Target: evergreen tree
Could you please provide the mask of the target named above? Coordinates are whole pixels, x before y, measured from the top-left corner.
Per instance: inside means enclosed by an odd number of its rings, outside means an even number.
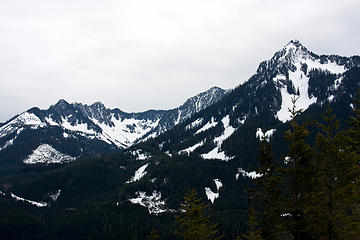
[[[340,186],[338,180],[340,172],[338,171],[342,162],[341,143],[342,139],[341,135],[337,133],[339,122],[335,120],[335,116],[331,114],[331,110],[328,108],[326,116],[323,116],[323,120],[324,124],[317,122],[320,131],[317,135],[316,140],[317,155],[316,160],[317,171],[315,175],[317,182],[316,187],[317,191],[314,195],[312,205],[308,210],[315,213],[314,226],[309,226],[315,230],[317,236],[320,238],[327,236],[326,239],[339,239],[339,235],[335,229],[337,216],[336,213],[339,207],[336,198],[337,192]]]
[[[359,183],[360,176],[359,159],[359,155],[356,151],[357,145],[352,147],[353,138],[356,134],[356,125],[345,131],[338,131],[339,121],[335,121],[335,117],[328,108],[327,114],[323,119],[324,124],[318,123],[321,132],[317,136],[316,144],[318,149],[317,156],[317,171],[316,175],[317,181],[317,190],[314,196],[313,206],[310,210],[316,213],[314,221],[314,226],[308,226],[316,229],[316,233],[319,239],[359,239],[360,226],[359,215],[360,194]],[[356,120],[356,116],[351,119]]]
[[[290,111],[292,116],[291,125],[291,130],[285,131],[285,137],[289,145],[289,151],[286,157],[287,161],[287,166],[281,169],[282,176],[281,180],[285,190],[282,202],[284,206],[283,213],[280,215],[287,220],[285,223],[284,227],[289,230],[294,240],[310,239],[314,239],[314,235],[312,234],[312,230],[307,227],[311,221],[311,212],[307,211],[310,207],[314,191],[314,185],[317,185],[314,181],[314,175],[315,171],[314,160],[315,155],[313,148],[305,141],[310,134],[307,128],[308,123],[304,124],[298,124],[296,118],[301,112],[301,110],[296,110],[296,98],[293,99],[293,107]]]
[[[260,231],[259,226],[257,213],[254,208],[253,204],[251,200],[251,196],[249,196],[249,204],[250,206],[248,212],[248,229],[246,233],[247,234],[243,234],[243,238],[249,240],[264,240],[262,239]],[[238,235],[237,240],[241,240],[241,239]],[[249,195],[252,195],[252,193],[249,193]]]
[[[271,143],[268,142],[268,139],[264,138],[260,147],[257,159],[260,166],[255,171],[261,175],[261,176],[255,179],[256,189],[249,191],[249,206],[250,204],[249,213],[249,231],[244,236],[245,239],[277,239],[282,232],[281,227],[281,209],[279,181],[280,180],[277,168],[273,162],[274,156]],[[256,207],[259,210],[255,210]]]
[[[157,240],[161,237],[157,234],[159,233],[154,229],[152,229],[150,233],[151,234],[147,236],[147,240]]]
[[[358,99],[354,101],[353,106],[353,113],[354,115],[350,117],[351,125],[351,126],[348,131],[349,139],[349,145],[354,152],[355,150],[357,154],[360,154],[360,89],[358,92]]]
[[[195,189],[191,189],[184,197],[184,201],[180,207],[180,211],[181,215],[175,217],[177,222],[180,224],[180,230],[174,233],[181,236],[185,240],[200,240],[221,239],[223,236],[217,236],[218,232],[216,228],[217,224],[210,224],[210,216],[205,215],[205,211],[207,207],[201,199],[197,197],[197,193]]]
[[[354,103],[354,110],[353,108],[354,115],[350,117],[351,123],[350,128],[345,133],[345,140],[340,142],[342,143],[339,153],[340,152],[343,160],[339,166],[340,177],[338,181],[341,187],[339,190],[339,198],[341,199],[340,203],[342,203],[340,208],[341,212],[339,215],[341,220],[339,225],[339,231],[340,229],[344,239],[360,239],[360,166],[360,90],[359,92],[358,99]]]

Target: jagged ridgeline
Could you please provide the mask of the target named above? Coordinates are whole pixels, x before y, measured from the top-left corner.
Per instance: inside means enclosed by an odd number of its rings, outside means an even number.
[[[0,190],[2,195],[0,199],[9,210],[19,206],[16,213],[33,219],[40,215],[46,217],[36,222],[48,235],[65,231],[76,239],[85,236],[112,239],[143,239],[155,228],[162,239],[174,239],[175,220],[174,216],[188,189],[195,188],[202,199],[207,202],[213,221],[221,223],[218,227],[225,239],[234,239],[246,230],[248,207],[247,189],[253,185],[253,179],[259,176],[254,170],[261,137],[266,136],[272,141],[275,156],[279,161],[288,148],[283,136],[284,131],[289,128],[290,114],[287,109],[292,107],[292,98],[297,98],[296,107],[304,111],[299,117],[300,122],[306,119],[318,119],[329,105],[338,118],[347,120],[350,115],[360,82],[360,56],[344,57],[332,55],[318,55],[308,50],[298,41],[291,41],[270,59],[260,63],[256,73],[244,83],[229,91],[214,88],[190,99],[177,109],[165,111],[150,111],[142,113],[124,113],[117,109],[109,110],[99,103],[89,106],[61,101],[47,110],[31,109],[7,122],[0,129],[0,151],[2,174]],[[17,222],[5,221],[1,224],[16,229]],[[102,153],[98,159],[85,157]],[[10,216],[6,210],[2,210],[3,215]],[[35,227],[32,233],[39,237]],[[341,127],[347,127],[343,120]],[[73,224],[68,224],[70,218]]]
[[[89,105],[74,103],[70,104],[63,99],[48,109],[44,110],[33,108],[16,116],[0,127],[0,162],[19,165],[23,163],[27,164],[44,163],[59,163],[72,161],[83,157],[96,156],[113,152],[130,146],[137,142],[156,136],[169,129],[222,98],[228,92],[217,87],[213,87],[207,91],[188,99],[184,104],[177,108],[169,110],[151,110],[139,113],[127,113],[117,109],[109,109],[99,102]]]

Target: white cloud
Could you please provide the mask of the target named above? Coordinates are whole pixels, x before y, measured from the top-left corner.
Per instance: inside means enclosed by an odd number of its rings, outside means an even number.
[[[215,85],[225,88],[232,88],[245,80],[254,73],[260,61],[267,59],[291,39],[297,38],[312,51],[320,53],[332,53],[344,55],[358,54],[359,30],[360,18],[359,14],[360,2],[353,0],[336,1],[322,0],[317,1],[253,0],[240,1],[196,0],[171,1],[163,0],[106,1],[92,0],[65,1],[25,0],[3,0],[0,6],[0,83],[1,87],[0,102],[7,102],[1,108],[0,121],[4,121],[13,115],[33,106],[47,107],[62,97],[70,101],[89,103],[99,100],[110,107],[118,107],[126,111],[141,111],[150,108],[169,108],[178,106],[187,98]]]

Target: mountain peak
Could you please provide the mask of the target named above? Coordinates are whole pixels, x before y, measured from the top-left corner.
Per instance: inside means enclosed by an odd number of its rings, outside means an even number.
[[[295,39],[291,40],[287,43],[286,47],[287,46],[292,46],[297,48],[302,47],[303,47],[303,46],[299,40]]]
[[[62,99],[61,99],[54,105],[53,105],[54,107],[62,109],[66,108],[69,104],[66,100]]]
[[[291,58],[302,57],[306,57],[310,55],[310,53],[307,49],[307,48],[303,46],[299,40],[290,40],[292,41],[288,42],[282,50],[280,50],[281,54],[281,56]]]
[[[55,105],[61,104],[59,105],[65,104],[69,104],[66,100],[62,99],[60,99]]]
[[[258,73],[266,71],[266,69],[292,69],[294,68],[293,64],[298,61],[302,59],[314,59],[319,57],[315,54],[307,50],[307,48],[302,45],[299,40],[291,40],[280,50],[276,52],[270,60],[265,61],[260,64],[257,71]]]
[[[99,101],[97,101],[90,106],[93,107],[94,107],[98,109],[102,109],[105,108],[105,105]]]
[[[217,86],[215,86],[211,87],[208,91],[213,90],[223,90],[221,88]]]
[[[221,91],[225,91],[223,89],[217,86],[214,86],[212,87],[206,91],[204,92],[212,92]]]

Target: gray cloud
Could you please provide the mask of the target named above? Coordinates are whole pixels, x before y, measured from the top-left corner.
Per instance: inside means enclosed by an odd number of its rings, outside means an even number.
[[[103,1],[95,0],[59,1],[33,0],[3,0],[0,7],[0,121],[5,121],[15,114],[34,106],[45,108],[54,103],[61,97],[69,101],[89,103],[99,100],[109,107],[118,107],[125,111],[141,111],[151,108],[164,109],[178,106],[187,98],[216,85],[225,88],[233,88],[247,79],[254,73],[260,61],[270,58],[272,54],[292,39],[298,39],[312,51],[322,54],[358,55],[360,15],[360,2],[356,0],[333,1],[329,0],[309,1],[261,0],[228,0],[224,1],[212,0],[189,0],[175,1],[163,0]]]

